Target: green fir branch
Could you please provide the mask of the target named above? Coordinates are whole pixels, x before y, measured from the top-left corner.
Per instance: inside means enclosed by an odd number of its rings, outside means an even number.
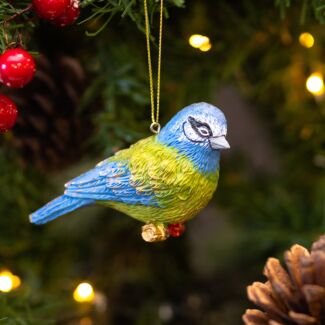
[[[82,8],[89,7],[91,12],[89,16],[80,22],[80,24],[91,21],[99,22],[100,26],[94,32],[86,31],[87,36],[96,36],[103,31],[115,16],[119,16],[121,18],[130,18],[136,25],[140,30],[143,30],[143,2],[135,0],[111,0],[105,1],[85,0],[80,3]],[[148,5],[151,18],[155,12],[159,10],[159,3],[154,0],[149,0]],[[186,1],[182,0],[169,0],[165,6],[166,8],[170,6],[184,7]]]
[[[289,0],[275,0],[275,6],[279,8],[280,12],[280,15],[282,19],[285,17],[287,9],[290,7],[291,3],[291,1]]]
[[[100,25],[93,31],[86,31],[86,36],[95,36],[102,32],[116,16],[121,19],[128,18],[136,24],[137,28],[143,31],[143,2],[135,0],[81,0],[80,7],[84,9],[84,16],[87,16],[81,20],[79,24],[91,23]],[[17,34],[20,32],[24,32],[25,39],[26,37],[37,25],[30,19],[35,16],[32,10],[26,13],[21,14],[19,13],[30,5],[30,1],[24,0],[19,1],[15,1],[13,5],[10,1],[2,1],[0,4],[0,49],[1,53],[8,47],[18,43],[17,38]],[[166,4],[166,8],[171,6],[184,7],[185,3],[185,0],[169,0]],[[154,0],[149,0],[149,11],[151,16],[158,10],[159,4]]]
[[[313,12],[315,18],[319,23],[323,24],[325,21],[325,0],[310,0],[312,1],[305,0],[301,0],[301,7],[300,22],[301,24],[305,24],[307,18],[308,12]],[[286,17],[288,9],[292,6],[292,4],[291,0],[275,0],[275,5],[278,9],[279,7],[280,15],[282,19]]]
[[[325,21],[325,0],[313,0],[312,2],[312,6],[315,14],[315,18],[321,23],[324,23]]]

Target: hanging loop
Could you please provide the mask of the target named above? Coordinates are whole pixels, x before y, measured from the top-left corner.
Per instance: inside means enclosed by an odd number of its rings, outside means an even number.
[[[162,40],[163,20],[164,0],[160,0],[160,9],[159,32],[158,57],[157,77],[156,96],[156,103],[155,98],[153,80],[152,64],[150,44],[150,27],[149,20],[148,7],[147,0],[143,0],[144,5],[145,21],[145,26],[147,50],[148,67],[149,79],[150,92],[151,112],[151,117],[152,123],[150,126],[150,130],[157,135],[160,131],[159,117],[160,103],[160,90],[161,68],[161,60],[162,44]]]
[[[161,126],[159,122],[152,122],[150,126],[151,133],[152,132],[156,134],[160,134],[159,133],[161,129]]]

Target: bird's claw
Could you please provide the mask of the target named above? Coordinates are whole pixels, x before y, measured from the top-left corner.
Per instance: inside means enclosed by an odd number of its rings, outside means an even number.
[[[157,242],[166,240],[169,237],[178,237],[182,235],[184,233],[185,229],[185,225],[183,223],[179,223],[169,224],[170,225],[166,226],[163,224],[156,224],[150,223],[152,224],[147,224],[142,227],[142,237],[144,241],[149,242]]]

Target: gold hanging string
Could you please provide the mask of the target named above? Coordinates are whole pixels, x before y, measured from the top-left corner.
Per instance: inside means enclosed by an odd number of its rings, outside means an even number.
[[[162,41],[163,19],[163,10],[164,6],[163,4],[163,0],[160,0],[160,14],[159,33],[158,56],[157,82],[156,106],[155,107],[154,90],[153,79],[152,64],[150,42],[150,31],[149,22],[148,7],[147,0],[144,0],[145,25],[146,31],[147,54],[148,58],[148,66],[149,78],[150,90],[151,112],[151,120],[152,122],[150,126],[150,130],[154,133],[158,134],[161,127],[159,123],[160,98],[160,90],[161,68],[161,63]]]

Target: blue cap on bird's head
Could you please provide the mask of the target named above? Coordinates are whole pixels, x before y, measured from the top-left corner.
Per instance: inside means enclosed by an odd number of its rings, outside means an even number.
[[[175,142],[190,142],[205,147],[209,147],[213,150],[218,149],[226,149],[230,147],[225,137],[227,132],[227,121],[222,111],[217,107],[207,103],[201,102],[203,103],[196,103],[186,107],[177,113],[167,124],[161,131],[157,139],[166,144],[171,144]]]
[[[219,163],[219,150],[231,148],[225,137],[227,133],[227,121],[222,111],[217,107],[207,103],[202,102],[190,105],[178,112],[161,130],[157,137],[158,141],[166,145],[174,148],[188,157],[201,169],[206,169],[206,164],[213,164],[216,159]],[[203,159],[205,162],[200,161]],[[205,160],[211,160],[210,162]]]

